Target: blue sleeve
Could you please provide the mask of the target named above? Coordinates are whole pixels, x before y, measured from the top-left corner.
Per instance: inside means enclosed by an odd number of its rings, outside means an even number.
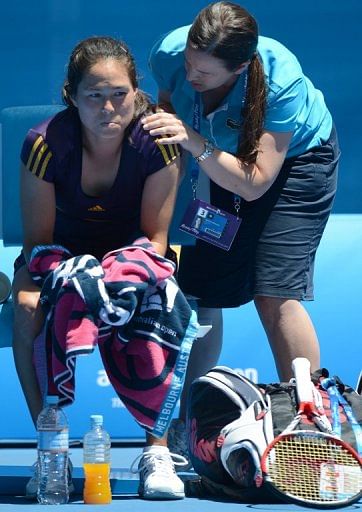
[[[265,121],[264,126],[266,130],[277,132],[293,132],[297,126],[297,122],[301,112],[305,107],[308,93],[305,81],[301,76],[287,86],[269,95]]]
[[[153,76],[160,90],[172,91],[174,85],[175,77],[180,69],[184,67],[184,50],[186,45],[187,37],[190,26],[184,26],[172,31],[167,34],[162,36],[154,45],[151,50],[149,58],[149,66]]]
[[[163,38],[156,42],[151,51],[149,58],[149,65],[152,75],[156,82],[158,86],[159,90],[170,90],[170,75],[165,72],[167,68],[168,55],[160,50],[160,46],[162,42]]]

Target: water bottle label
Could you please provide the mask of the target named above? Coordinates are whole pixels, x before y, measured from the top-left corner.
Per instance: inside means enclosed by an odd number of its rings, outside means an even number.
[[[38,446],[40,450],[51,451],[67,451],[69,443],[68,444],[69,435],[68,430],[63,430],[61,431],[40,431],[38,438]]]

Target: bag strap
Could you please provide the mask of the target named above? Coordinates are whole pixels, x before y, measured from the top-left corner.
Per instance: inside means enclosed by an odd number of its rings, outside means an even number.
[[[321,385],[328,393],[330,399],[333,425],[332,427],[335,434],[339,437],[341,437],[341,425],[339,415],[338,407],[340,404],[343,408],[347,418],[352,427],[356,442],[358,454],[362,457],[362,429],[360,425],[357,421],[350,405],[339,391],[337,385],[335,378],[326,378],[321,380]]]

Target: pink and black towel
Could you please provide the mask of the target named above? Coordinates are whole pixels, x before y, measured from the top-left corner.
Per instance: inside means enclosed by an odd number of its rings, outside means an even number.
[[[34,361],[42,393],[57,393],[63,406],[74,402],[76,355],[91,353],[98,344],[107,374],[119,397],[141,426],[157,437],[162,437],[166,432],[183,385],[189,354],[198,329],[197,319],[173,277],[174,264],[156,253],[147,238],[140,238],[131,245],[109,253],[100,262],[90,255],[72,257],[67,250],[59,246],[38,246],[34,249],[29,266],[33,279],[42,287],[41,301],[46,313],[46,319],[43,331],[35,341]]]

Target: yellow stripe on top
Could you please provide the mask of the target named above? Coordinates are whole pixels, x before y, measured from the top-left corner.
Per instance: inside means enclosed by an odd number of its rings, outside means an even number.
[[[52,156],[52,152],[50,151],[49,151],[45,158],[41,167],[41,169],[38,175],[39,178],[43,179],[49,161]]]
[[[173,145],[169,145],[168,147],[170,152],[171,158],[171,159],[175,159],[176,157],[175,152],[175,148],[177,151],[177,145],[176,147]]]
[[[165,161],[166,165],[168,165],[180,155],[180,152],[178,146],[174,144],[164,145],[159,144],[157,141],[155,141],[161,152]]]
[[[35,175],[42,179],[44,177],[49,161],[52,156],[52,153],[49,149],[48,145],[44,141],[42,136],[39,136],[36,140],[33,145],[32,150],[28,159],[26,167]]]
[[[170,158],[169,158],[166,150],[164,145],[159,144],[156,140],[156,143],[161,152],[167,166],[171,161]]]
[[[36,151],[38,147],[41,143],[43,141],[43,137],[41,136],[39,136],[34,143],[30,154],[27,162],[26,166],[30,171],[31,169],[31,162]]]

